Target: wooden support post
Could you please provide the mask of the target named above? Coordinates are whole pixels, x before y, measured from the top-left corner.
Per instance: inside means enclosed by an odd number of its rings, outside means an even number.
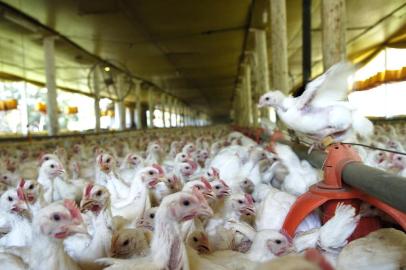
[[[129,107],[130,117],[130,128],[132,128],[132,129],[136,126],[135,121],[135,109],[134,105],[132,105]]]
[[[251,67],[249,63],[244,64],[244,84],[245,82],[244,91],[245,115],[245,126],[250,127],[248,126],[252,126],[252,101],[251,80]]]
[[[289,93],[288,74],[288,51],[287,36],[286,13],[286,0],[270,0],[270,13],[271,44],[271,48],[272,80],[272,84],[274,89],[280,90],[285,93]]]
[[[141,82],[137,82],[139,83],[136,83],[136,115],[137,115],[136,119],[136,123],[137,129],[143,129],[144,127],[142,121],[142,112],[143,114],[141,103]]]
[[[148,97],[149,115],[149,128],[153,128],[154,127],[153,123],[154,117],[154,112],[155,108],[154,101],[154,94],[152,89],[148,89]]]
[[[175,110],[175,99],[172,97],[170,97],[169,108],[169,119],[170,127],[174,127],[175,125],[173,118],[175,113],[174,108]]]
[[[115,125],[116,129],[120,130],[124,130],[126,126],[125,115],[126,114],[125,109],[124,102],[122,101],[116,101],[115,104]]]
[[[311,0],[302,0],[302,56],[302,67],[303,85],[307,84],[311,76],[312,65],[311,60]]]
[[[93,72],[94,90],[94,102],[95,122],[95,133],[100,132],[100,82],[99,84],[100,76],[100,71],[98,66],[95,66],[94,73]]]
[[[162,93],[160,99],[161,115],[164,129],[165,128],[167,127],[166,118],[166,97],[164,93]]]
[[[48,135],[51,136],[57,135],[59,128],[58,120],[59,112],[58,114],[57,95],[56,83],[55,74],[55,68],[54,45],[55,37],[49,36],[51,37],[45,37],[43,41],[45,62],[46,85],[47,91],[47,108],[48,124],[47,122],[48,130]]]
[[[257,86],[259,96],[269,91],[270,91],[269,70],[268,56],[267,41],[267,34],[265,30],[256,29],[255,31],[256,51],[258,63],[257,62],[258,70],[258,79],[257,83],[258,87]],[[261,117],[269,119],[269,108],[261,108],[260,113]]]
[[[321,13],[322,21],[322,39],[323,61],[323,65],[325,71],[334,64],[343,60],[346,58],[346,15],[345,0],[322,0],[322,15]]]

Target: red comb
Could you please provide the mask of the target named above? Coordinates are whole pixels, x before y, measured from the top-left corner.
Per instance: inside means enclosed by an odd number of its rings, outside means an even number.
[[[88,183],[90,184],[87,184],[85,188],[85,192],[83,193],[85,193],[85,197],[88,198],[92,189],[94,186],[92,183]]]
[[[98,157],[98,161],[97,159],[98,164],[101,164],[102,162],[102,158],[103,154],[100,154]]]
[[[161,166],[158,164],[153,164],[152,167],[158,170],[160,175],[163,176],[164,175],[164,171],[162,167],[163,166]]]
[[[246,193],[245,196],[246,200],[247,200],[249,205],[254,205],[253,197],[251,195]]]
[[[17,194],[19,199],[23,201],[25,201],[25,196],[22,188],[20,187],[18,187],[17,190]]]
[[[191,160],[188,160],[187,163],[191,166],[193,170],[196,170],[198,165],[197,164],[197,163]]]
[[[215,177],[219,178],[219,170],[216,168],[212,167],[213,175]]]
[[[64,201],[64,205],[69,211],[73,219],[77,220],[82,221],[82,217],[80,211],[75,202],[75,201],[69,199],[65,199]]]
[[[208,191],[212,191],[212,187],[208,181],[203,176],[201,180],[202,181]]]
[[[25,184],[25,180],[22,178],[21,178],[18,186],[22,188],[23,188]]]
[[[230,188],[229,187],[224,180],[220,179],[219,180],[226,188]]]
[[[200,202],[205,202],[206,200],[204,196],[197,187],[193,187],[192,190],[193,194],[197,197]]]

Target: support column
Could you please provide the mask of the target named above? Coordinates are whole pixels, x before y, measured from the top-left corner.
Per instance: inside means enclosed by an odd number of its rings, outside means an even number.
[[[246,111],[246,124],[247,126],[251,126],[253,121],[252,118],[253,118],[252,115],[253,110],[252,107],[252,98],[251,79],[251,66],[247,63],[244,67],[244,76],[245,88],[244,86],[245,91],[245,95],[246,101],[245,99]]]
[[[280,90],[285,93],[288,93],[289,89],[288,78],[288,50],[287,37],[286,14],[286,0],[270,0],[270,22],[271,36],[272,76],[272,84],[274,89]]]
[[[130,118],[130,128],[132,129],[136,126],[135,121],[135,108],[133,104],[130,108],[129,106]]]
[[[100,132],[100,103],[99,105],[100,99],[100,87],[99,80],[100,78],[99,73],[100,71],[98,66],[95,66],[94,73],[93,72],[94,90],[94,102],[95,122],[95,133]]]
[[[115,104],[115,127],[119,130],[124,130],[126,126],[126,120],[125,115],[126,115],[124,103],[123,101],[116,101]]]
[[[302,67],[303,85],[307,84],[311,76],[312,65],[311,60],[311,0],[302,0],[302,56]]]
[[[19,105],[20,109],[21,117],[21,131],[24,136],[27,136],[29,132],[28,110],[27,95],[27,82],[24,81],[24,88],[21,94],[21,101]]]
[[[48,121],[47,125],[48,129],[48,135],[51,136],[57,135],[59,129],[58,118],[57,93],[55,75],[55,66],[54,49],[54,45],[55,37],[45,37],[43,43],[44,48],[45,68],[46,81],[47,95],[47,113]]]
[[[322,18],[322,41],[323,61],[323,65],[325,71],[334,64],[343,60],[346,58],[346,13],[345,0],[322,0],[321,16]]]
[[[165,114],[166,108],[166,97],[164,93],[162,93],[160,99],[161,115],[163,123],[163,127],[165,128],[167,127],[166,118],[166,112]]]
[[[263,95],[270,90],[269,69],[268,55],[267,38],[267,34],[266,30],[256,29],[255,34],[256,49],[258,64],[257,62],[259,76],[258,74],[257,88],[259,96]],[[275,116],[275,112],[273,108],[264,108],[266,107],[260,109],[260,117],[262,118],[269,119],[271,114]]]
[[[180,108],[181,104],[177,99],[176,104],[176,127],[180,127],[181,115],[181,113]]]
[[[154,114],[155,107],[154,102],[154,94],[152,89],[148,89],[148,97],[149,115],[149,124],[148,122],[149,128],[153,128],[154,126],[153,124]]]
[[[136,123],[137,129],[143,129],[144,127],[142,123],[142,114],[141,99],[141,82],[137,82],[139,83],[136,83],[136,115],[137,115],[136,119]]]
[[[168,97],[168,111],[169,123],[169,127],[173,127],[172,119],[173,109],[174,102],[173,97]]]

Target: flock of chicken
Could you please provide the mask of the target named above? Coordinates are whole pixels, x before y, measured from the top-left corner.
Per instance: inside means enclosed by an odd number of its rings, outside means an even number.
[[[292,238],[282,230],[287,215],[297,198],[322,179],[321,172],[315,169],[306,161],[299,159],[288,145],[274,144],[273,151],[238,132],[232,132],[226,127],[218,126],[209,128],[130,132],[111,135],[90,136],[33,144],[2,147],[0,151],[0,268],[11,270],[30,269],[34,270],[119,269],[123,270],[150,269],[186,270],[191,269],[295,269],[299,270],[314,269],[383,269],[387,270],[406,269],[406,234],[392,227],[397,226],[391,218],[370,205],[363,204],[358,212],[352,205],[337,204],[334,215],[325,224],[321,223],[322,210],[318,209],[304,219]],[[373,124],[342,100],[346,90],[346,79],[352,67],[346,63],[339,63],[308,85],[300,98],[287,97],[278,91],[270,92],[261,97],[259,106],[274,106],[280,118],[288,127],[313,140],[315,148],[327,137],[340,141],[361,139],[375,146],[404,152],[406,126],[389,125],[377,126],[373,137]],[[406,157],[400,154],[362,148],[356,148],[366,164],[406,176]],[[365,237],[348,242],[361,218],[372,216],[383,219],[390,228],[376,230]]]
[[[0,269],[9,269],[109,269],[294,269],[399,269],[406,266],[406,236],[401,230],[381,229],[355,241],[347,242],[362,215],[381,215],[367,206],[358,216],[352,206],[339,204],[333,217],[322,226],[319,212],[315,212],[302,222],[293,239],[283,232],[282,226],[289,209],[299,196],[322,178],[319,173],[304,160],[300,160],[287,145],[277,144],[274,153],[238,132],[231,132],[224,127],[163,131],[152,133],[127,133],[113,137],[103,136],[5,148],[1,148],[0,247]],[[399,166],[395,155],[389,159],[371,150],[371,162],[378,166],[383,163]],[[385,142],[383,133],[377,140],[398,147],[402,145],[392,137]]]

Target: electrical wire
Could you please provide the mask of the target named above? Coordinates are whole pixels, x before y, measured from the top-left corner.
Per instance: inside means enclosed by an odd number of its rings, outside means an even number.
[[[373,146],[360,143],[346,143],[342,142],[342,144],[349,145],[359,146],[375,150],[383,151],[406,156],[406,153],[394,150],[387,149]],[[312,144],[308,142],[298,139],[300,138],[296,138],[292,140],[294,141],[296,140],[300,143],[309,146],[313,145]]]
[[[382,148],[372,146],[359,143],[343,143],[341,144],[352,145],[359,146],[382,151],[389,152],[397,154],[404,155],[406,156],[406,153],[394,150],[393,150]]]

